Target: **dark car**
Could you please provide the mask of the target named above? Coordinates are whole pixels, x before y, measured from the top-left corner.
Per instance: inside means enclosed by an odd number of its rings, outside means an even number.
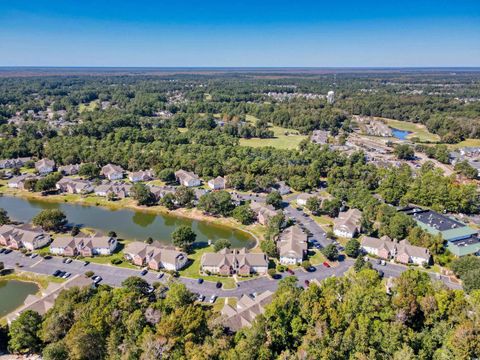
[[[310,272],[315,272],[316,270],[317,269],[313,266],[311,266],[307,268],[307,271]]]
[[[308,280],[305,280],[304,282],[306,287],[307,286],[308,287],[310,283],[310,281]]]
[[[91,263],[89,261],[85,261],[83,265],[83,266],[87,266]]]
[[[289,269],[287,269],[287,272],[292,275],[295,275],[295,272],[293,270]]]
[[[6,249],[2,248],[0,250],[0,254],[3,254],[4,253]]]
[[[329,263],[325,261],[324,263],[323,261],[323,266],[329,268],[331,267]]]
[[[221,282],[217,282],[216,284],[216,288],[221,288],[222,287],[222,283]]]
[[[380,278],[383,278],[384,276],[384,272],[380,270],[378,270],[378,274]]]
[[[141,276],[145,276],[148,272],[149,271],[145,269],[143,270],[142,270],[140,274]]]
[[[59,270],[57,270],[53,272],[52,276],[57,277],[60,273],[62,271]]]
[[[62,277],[67,273],[65,271],[60,271],[58,275],[56,276],[60,277]]]
[[[13,250],[11,249],[5,249],[4,254],[6,254],[6,255],[11,253]]]
[[[197,278],[197,283],[200,284],[201,284],[205,281],[201,278],[199,278],[198,280]]]

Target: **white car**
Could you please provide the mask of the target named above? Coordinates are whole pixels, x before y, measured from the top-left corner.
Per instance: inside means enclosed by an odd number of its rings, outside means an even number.
[[[66,273],[61,277],[65,279],[66,279],[70,277],[71,275],[72,274],[68,272]]]
[[[216,301],[217,297],[216,295],[212,295],[210,298],[209,302],[212,304]]]

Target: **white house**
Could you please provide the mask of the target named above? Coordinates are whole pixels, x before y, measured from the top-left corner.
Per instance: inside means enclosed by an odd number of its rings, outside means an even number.
[[[179,170],[175,172],[175,177],[178,182],[182,185],[188,187],[192,187],[199,186],[201,185],[201,181],[199,177],[195,174],[193,172],[189,172],[184,170]]]
[[[225,178],[219,176],[215,178],[208,181],[208,186],[213,190],[221,190],[226,188],[226,182]]]
[[[123,178],[124,174],[124,169],[121,167],[117,165],[112,164],[108,164],[104,166],[103,166],[101,170],[101,174],[110,180],[118,180]]]
[[[341,212],[338,217],[334,220],[334,224],[333,231],[335,235],[342,237],[348,238],[352,238],[361,231],[361,223],[362,213],[357,209],[350,209],[346,212]]]
[[[280,234],[278,239],[277,246],[279,251],[280,261],[282,264],[291,265],[297,264],[302,262],[307,252],[308,245],[307,242],[307,236],[303,230],[297,225],[288,228]]]
[[[53,172],[55,168],[55,162],[51,160],[47,159],[41,159],[35,163],[35,167],[39,174],[44,175]]]

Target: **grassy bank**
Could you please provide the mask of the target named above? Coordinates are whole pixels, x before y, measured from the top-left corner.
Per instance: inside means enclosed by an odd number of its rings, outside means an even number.
[[[441,137],[428,131],[428,130],[424,125],[406,121],[401,121],[392,119],[382,118],[377,118],[386,122],[388,126],[400,130],[411,132],[407,137],[409,139],[416,137],[420,139],[420,141],[425,142],[439,142]]]

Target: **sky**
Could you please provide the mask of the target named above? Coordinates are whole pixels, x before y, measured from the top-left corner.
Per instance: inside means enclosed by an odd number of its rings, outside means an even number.
[[[137,1],[107,0],[0,0],[0,66],[45,66],[222,67],[405,67],[480,66],[480,0],[407,0],[397,1],[345,0],[341,1],[269,0],[203,0]]]

